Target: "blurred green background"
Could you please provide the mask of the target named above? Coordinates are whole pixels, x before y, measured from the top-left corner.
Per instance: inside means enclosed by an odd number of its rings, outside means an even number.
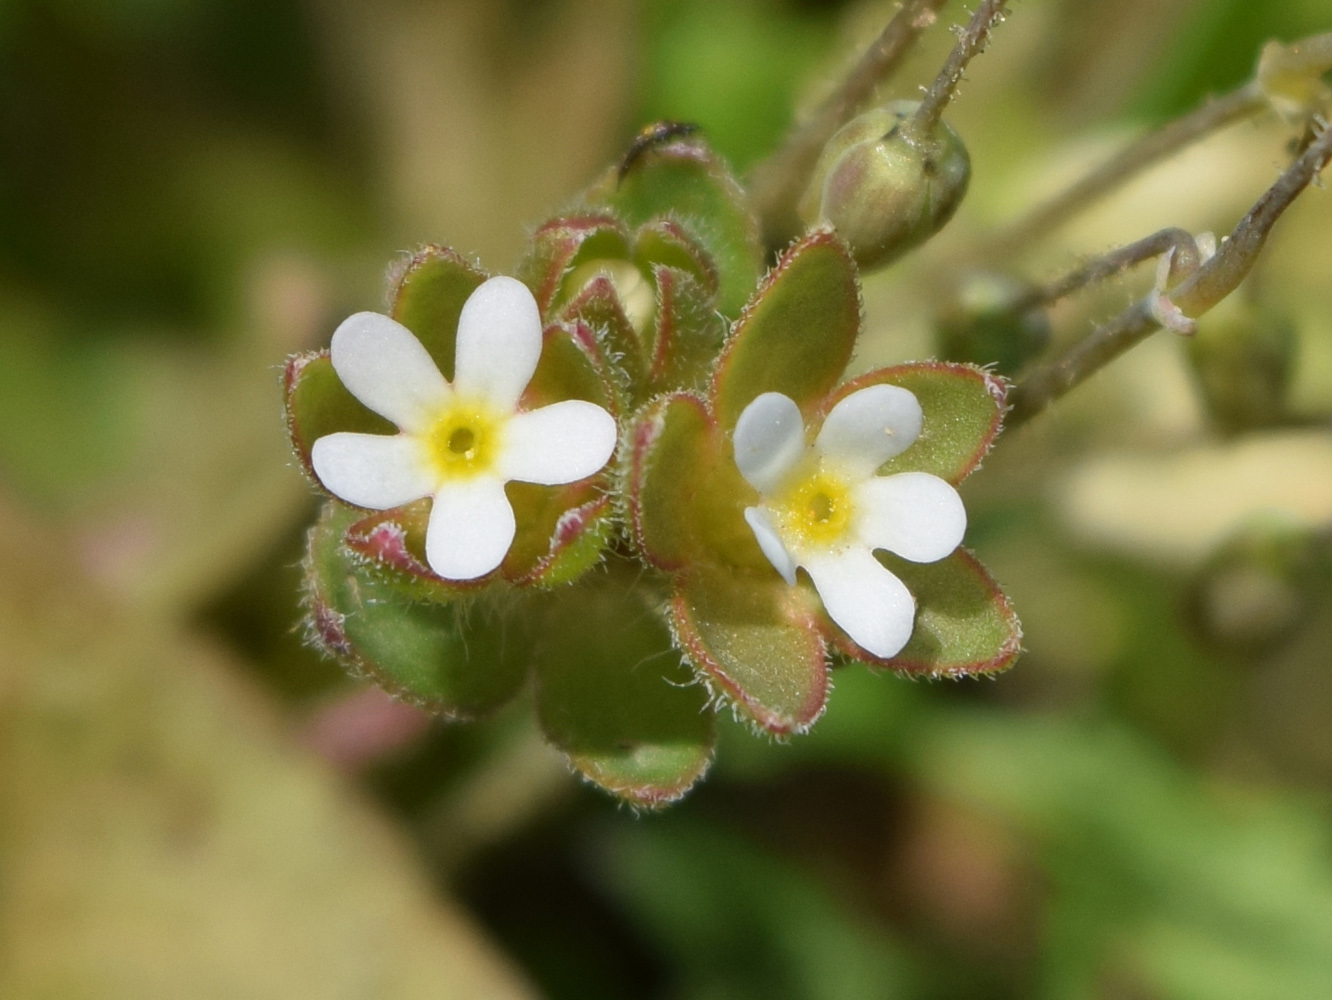
[[[638,817],[575,782],[534,733],[525,704],[466,728],[429,723],[362,690],[300,644],[298,557],[316,502],[286,453],[277,368],[287,353],[320,345],[346,313],[382,306],[384,272],[400,251],[439,241],[508,271],[530,232],[658,116],[697,121],[741,172],[758,160],[884,23],[892,4],[786,0],[0,0],[0,997],[27,998],[901,998],[1291,999],[1332,997],[1332,295],[1332,197],[1312,189],[1281,223],[1256,274],[1198,337],[1273,328],[1295,360],[1289,412],[1259,428],[1236,426],[1209,410],[1182,344],[1162,333],[999,446],[967,488],[969,541],[1010,592],[1027,629],[1026,654],[997,681],[921,684],[847,668],[814,734],[776,746],[727,721],[713,774],[668,814]],[[1131,135],[1247,78],[1261,42],[1332,29],[1329,0],[1020,0],[964,86],[952,118],[974,157],[974,188],[954,223],[921,253],[865,283],[868,343],[858,367],[931,354],[931,318],[971,245]],[[1288,159],[1289,127],[1266,119],[1229,129],[1080,216],[1020,264],[1037,279],[1168,224],[1226,232]],[[1055,309],[1056,339],[1067,342],[1142,291],[1143,273]],[[886,96],[910,96],[941,62],[961,8],[951,5]]]

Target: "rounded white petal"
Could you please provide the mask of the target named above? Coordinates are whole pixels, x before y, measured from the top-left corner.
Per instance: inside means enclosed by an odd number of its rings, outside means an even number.
[[[839,552],[816,556],[803,561],[828,614],[856,643],[875,656],[886,658],[896,655],[906,644],[914,627],[915,601],[904,584],[877,561],[868,548],[852,547]]]
[[[613,454],[618,440],[618,429],[614,418],[602,407],[587,401],[567,400],[535,410],[516,414],[505,424],[502,450],[498,463],[498,474],[502,479],[549,485],[570,483],[590,476],[602,469]]]
[[[873,477],[857,486],[854,494],[855,532],[868,547],[885,549],[913,562],[928,563],[942,559],[952,553],[962,541],[966,527],[966,513],[957,491],[943,479],[923,472],[910,472],[884,477]]]
[[[793,400],[779,392],[766,392],[753,399],[741,413],[734,430],[733,441],[736,464],[741,474],[756,490],[765,495],[773,493],[804,452],[804,431],[801,413]]]
[[[881,384],[863,388],[849,395],[836,404],[828,415],[815,441],[815,447],[824,454],[839,458],[854,475],[871,476],[882,463],[905,450],[918,438],[922,426],[923,414],[916,396],[908,390],[896,386]]]
[[[535,371],[542,349],[542,327],[537,303],[528,288],[516,279],[501,276],[489,279],[477,288],[463,305],[458,326],[454,386],[461,395],[485,397],[495,408],[512,412]]]
[[[311,460],[315,475],[330,493],[351,504],[372,509],[389,509],[428,495],[436,486],[418,440],[410,435],[380,435],[340,432],[318,438],[312,447]]]
[[[450,396],[449,386],[425,348],[408,329],[386,315],[362,311],[343,321],[333,335],[330,351],[333,367],[346,388],[368,408],[392,421],[404,430],[419,432],[431,423]]]
[[[503,482],[494,477],[484,476],[470,479],[449,481],[439,487],[435,495],[427,528],[426,545],[427,562],[433,571],[446,579],[463,581],[483,576],[500,566],[515,536],[515,520],[512,507],[504,491]]]
[[[747,507],[744,512],[745,519],[751,528],[758,544],[764,555],[788,584],[792,585],[796,583],[796,563],[786,548],[773,526],[769,515],[762,507]]]

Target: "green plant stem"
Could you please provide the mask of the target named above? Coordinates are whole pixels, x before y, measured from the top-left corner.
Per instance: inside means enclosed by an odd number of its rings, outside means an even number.
[[[778,249],[800,232],[801,224],[795,209],[808,184],[823,147],[835,132],[861,110],[878,85],[891,76],[911,49],[919,34],[934,23],[936,11],[948,0],[906,0],[873,44],[868,48],[842,82],[808,119],[789,135],[781,147],[753,170],[750,183],[751,201],[762,222],[766,242],[770,249]]]
[[[977,8],[914,115],[902,127],[902,132],[910,141],[931,142],[943,112],[952,99],[970,61],[987,47],[992,29],[1006,14],[1007,0],[985,0]]]
[[[1251,82],[1225,95],[1209,101],[1193,111],[1141,137],[1103,164],[987,242],[981,253],[987,258],[1011,256],[1050,234],[1070,219],[1140,172],[1225,126],[1258,113],[1268,106],[1268,101],[1256,83]]]
[[[1332,128],[1324,130],[1271,186],[1225,240],[1214,257],[1170,291],[1170,299],[1187,317],[1201,316],[1233,291],[1251,268],[1277,219],[1332,159]],[[1057,360],[1033,371],[1017,384],[1010,396],[1012,407],[1005,423],[1011,428],[1027,421],[1109,362],[1159,328],[1148,299],[1135,304],[1078,342]]]

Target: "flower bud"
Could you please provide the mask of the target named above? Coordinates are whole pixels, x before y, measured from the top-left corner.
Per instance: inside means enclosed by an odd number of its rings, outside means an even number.
[[[1189,355],[1202,396],[1218,427],[1227,435],[1278,423],[1286,416],[1286,397],[1293,369],[1296,341],[1295,331],[1289,320],[1241,303],[1230,309],[1218,309],[1199,322],[1198,334],[1189,342]]]
[[[1030,287],[1008,276],[989,272],[968,274],[937,314],[935,328],[939,356],[945,360],[974,363],[983,366],[993,364],[1000,375],[1013,376],[1043,351],[1050,339],[1051,329],[1047,315],[1041,307],[1023,308],[1021,303]]]
[[[825,147],[799,209],[807,223],[828,222],[849,245],[862,269],[879,268],[932,236],[949,220],[965,193],[970,175],[970,160],[964,144],[950,127],[940,121],[928,135],[914,136],[907,126],[920,102],[897,101],[858,116],[833,135]]]

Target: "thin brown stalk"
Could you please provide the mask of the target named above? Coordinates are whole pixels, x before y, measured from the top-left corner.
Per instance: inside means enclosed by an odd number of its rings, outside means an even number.
[[[1024,312],[1035,307],[1055,302],[1087,286],[1113,277],[1146,260],[1160,255],[1173,249],[1175,253],[1172,268],[1186,274],[1194,272],[1200,264],[1199,252],[1193,236],[1185,230],[1178,228],[1166,228],[1134,243],[1114,250],[1051,282],[1035,288],[1019,298],[1014,307],[1015,311]]]
[[[1250,270],[1277,220],[1297,197],[1316,178],[1332,157],[1332,127],[1319,134],[1251,209],[1222,244],[1217,254],[1169,292],[1169,299],[1186,317],[1199,317],[1232,292]],[[1075,344],[1060,358],[1031,372],[1014,387],[1007,423],[1010,428],[1024,423],[1159,327],[1149,298],[1137,303]]]
[[[1267,107],[1267,99],[1255,83],[1251,82],[1221,97],[1210,100],[1195,110],[1139,138],[1109,160],[990,240],[981,252],[987,257],[1006,257],[1027,247],[1048,235],[1076,215],[1140,172],[1225,126],[1256,114]]]
[[[971,60],[986,48],[994,26],[1005,17],[1008,0],[983,0],[964,29],[946,61],[912,118],[902,126],[904,135],[919,141],[930,141],[944,111],[953,98]]]
[[[948,0],[906,0],[876,40],[865,52],[843,81],[806,121],[791,133],[779,149],[754,169],[750,186],[752,202],[763,224],[766,242],[773,249],[782,245],[801,229],[795,207],[808,184],[823,147],[836,131],[862,109],[879,84],[891,76],[911,49],[919,34],[934,23],[936,11]]]

